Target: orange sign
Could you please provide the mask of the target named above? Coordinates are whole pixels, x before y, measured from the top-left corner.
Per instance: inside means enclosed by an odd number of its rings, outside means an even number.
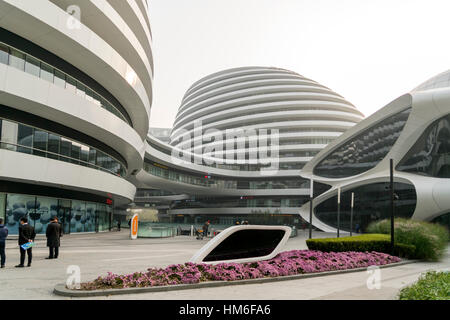
[[[136,214],[132,217],[131,226],[131,239],[137,239],[138,231],[138,214]]]

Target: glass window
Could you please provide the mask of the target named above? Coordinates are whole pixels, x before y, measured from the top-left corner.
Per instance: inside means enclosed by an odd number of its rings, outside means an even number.
[[[79,161],[76,161],[80,159],[81,151],[81,145],[75,142],[72,142],[71,151],[71,162],[75,164],[79,164]]]
[[[97,204],[98,224],[98,231],[104,231],[108,230],[109,225],[108,221],[109,221],[108,217],[107,206],[106,204]]]
[[[96,162],[97,166],[104,168],[106,167],[106,155],[102,152],[97,150],[96,155],[97,153],[97,157]]]
[[[26,72],[38,77],[39,77],[40,71],[40,61],[30,56],[26,56],[26,60],[25,69]]]
[[[96,105],[101,106],[101,98],[97,93],[93,92],[93,101]]]
[[[37,197],[37,203],[36,201],[38,207],[36,213],[36,219],[34,220],[34,224],[36,233],[41,234],[45,234],[47,227],[50,222],[51,218],[58,215],[58,199],[54,198],[44,197]]]
[[[2,144],[1,142],[1,147],[2,149],[6,149],[12,151],[17,151],[17,146],[16,148],[17,141],[18,129],[18,125],[17,123],[6,120],[2,120],[1,138]]]
[[[48,150],[49,152],[48,157],[54,159],[58,160],[59,158],[58,153],[59,155],[60,149],[59,151],[61,137],[57,135],[53,134],[50,133],[48,137]]]
[[[54,77],[53,72],[53,68],[49,65],[45,63],[41,63],[41,72],[40,77],[43,79],[53,83],[53,79]]]
[[[396,169],[402,171],[440,178],[450,178],[450,115],[448,115],[436,121],[426,129],[422,135],[399,163]]]
[[[80,97],[85,97],[85,93],[86,87],[82,84],[79,82],[77,82],[76,87],[76,91],[77,95],[82,96]]]
[[[11,49],[10,52],[9,61],[9,65],[14,67],[20,70],[24,71],[25,63],[25,55],[22,53],[14,49]]]
[[[367,129],[339,147],[332,152],[315,167],[313,171],[315,175],[330,178],[342,178],[356,175],[367,171],[375,167],[389,152],[402,132],[412,108],[408,109],[395,115],[389,117]]]
[[[86,211],[86,204],[84,201],[72,200],[71,217],[70,227],[71,233],[76,232],[84,232],[85,223],[86,219],[85,215]]]
[[[8,64],[9,56],[9,48],[5,45],[0,43],[0,63],[7,64]]]
[[[92,102],[94,101],[93,98],[93,94],[94,94],[92,90],[87,87],[86,88],[86,98],[87,100]]]
[[[0,218],[2,218],[5,225],[7,226],[6,213],[6,194],[2,193],[0,193]]]
[[[96,207],[97,207],[96,203],[87,202],[86,205],[85,227],[85,232],[95,232],[96,230]]]
[[[69,140],[61,137],[60,148],[60,155],[61,153],[62,157],[60,157],[60,160],[68,162],[70,162],[71,153],[72,147],[72,141]]]
[[[80,164],[84,166],[87,166],[89,161],[89,147],[84,145],[81,145],[80,160],[81,160]]]
[[[33,153],[35,155],[46,157],[46,152],[42,152],[38,150],[46,151],[47,149],[48,133],[44,131],[42,131],[38,129],[34,129],[33,148],[34,148]]]
[[[90,148],[89,153],[89,163],[92,165],[96,165],[96,151],[97,153],[96,149]]]
[[[62,72],[56,69],[54,71],[54,83],[58,86],[65,88],[66,82],[65,78],[65,74]]]
[[[377,183],[366,185],[341,193],[340,224],[341,230],[350,231],[350,213],[351,193],[354,192],[353,231],[355,231],[357,224],[363,232],[371,222],[388,218],[390,217],[390,201],[389,182],[384,183]],[[416,192],[413,185],[402,183],[394,183],[394,191],[398,198],[395,202],[395,217],[410,218],[414,213],[416,206]],[[337,194],[335,196],[319,204],[315,209],[315,214],[318,219],[330,226],[337,228]]]
[[[18,131],[17,144],[21,146],[17,148],[18,153],[19,152],[31,154],[32,153],[33,141],[33,130],[31,127],[20,124],[18,124]]]
[[[69,76],[66,76],[66,89],[67,89],[74,93],[76,92],[76,80]]]
[[[59,199],[58,202],[58,216],[63,226],[63,230],[64,234],[69,234],[71,230],[70,229],[70,225],[72,217],[71,214],[71,201],[69,200]]]
[[[10,234],[18,234],[19,222],[21,218],[27,216],[30,220],[30,224],[34,226],[34,224],[33,216],[29,216],[35,212],[36,206],[35,197],[31,196],[15,194],[7,194],[6,217],[6,224],[9,230]]]

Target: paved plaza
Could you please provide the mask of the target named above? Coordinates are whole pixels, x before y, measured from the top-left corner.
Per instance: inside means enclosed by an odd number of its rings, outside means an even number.
[[[183,236],[173,238],[129,240],[127,231],[93,234],[77,234],[63,236],[60,258],[56,260],[44,260],[48,255],[45,239],[37,239],[36,246],[33,250],[33,264],[31,268],[17,269],[13,267],[19,262],[19,251],[16,240],[7,241],[7,264],[5,269],[0,269],[0,300],[9,299],[71,299],[57,296],[52,293],[55,284],[64,283],[67,277],[66,270],[69,265],[79,265],[82,281],[91,280],[110,271],[116,273],[130,273],[136,271],[143,271],[150,267],[163,267],[176,263],[183,263],[189,260],[195,252],[205,244],[208,240],[197,240],[193,237]],[[391,268],[381,269],[381,289],[368,290],[366,283],[369,276],[368,272],[361,272],[280,282],[175,291],[101,297],[94,299],[298,299],[393,299],[400,288],[417,280],[421,273],[431,269],[438,270],[450,270],[450,254],[448,250],[445,259],[438,263],[421,262]],[[285,250],[306,249],[306,232],[300,231],[299,236],[288,240]],[[325,237],[333,235],[317,232],[314,237]]]

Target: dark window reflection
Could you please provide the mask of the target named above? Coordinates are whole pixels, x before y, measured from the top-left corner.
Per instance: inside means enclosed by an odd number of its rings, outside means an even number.
[[[397,170],[434,177],[443,178],[450,178],[450,115],[448,115],[436,121],[431,125],[426,130],[411,149],[401,161],[397,167]]]
[[[346,143],[334,151],[318,164],[314,169],[314,174],[324,177],[331,178],[340,178],[352,176],[362,173],[373,168],[385,157],[397,140],[403,130],[412,108],[410,108],[402,112],[392,116],[369,128]]]
[[[203,259],[204,262],[240,259],[266,256],[273,252],[282,239],[285,233],[283,230],[243,230],[235,232],[218,245],[208,256]]]
[[[18,126],[18,136],[17,143],[19,146],[17,149],[18,152],[26,153],[30,154],[32,153],[32,149],[31,148],[33,145],[33,129],[30,127],[20,124]],[[25,147],[20,147],[20,146],[24,146]]]
[[[355,193],[355,199],[353,217],[353,232],[358,224],[363,232],[371,222],[390,218],[390,198],[389,183],[374,183],[343,192],[341,196],[340,227],[343,230],[350,231],[350,214],[351,192]],[[417,196],[413,185],[402,183],[394,183],[394,191],[398,198],[395,202],[395,217],[411,218],[415,210]],[[337,227],[337,195],[319,204],[315,209],[315,214],[318,219],[327,224],[335,228]]]
[[[430,222],[435,223],[436,223],[440,224],[444,226],[450,231],[450,213],[446,213],[446,214],[441,215],[435,218]]]

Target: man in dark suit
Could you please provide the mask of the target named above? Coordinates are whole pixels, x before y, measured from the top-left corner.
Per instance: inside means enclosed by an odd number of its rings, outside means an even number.
[[[45,258],[47,259],[56,259],[58,258],[60,243],[60,238],[62,235],[62,230],[61,226],[58,222],[58,217],[54,216],[51,221],[46,230],[47,244],[49,248],[49,257]]]
[[[35,237],[36,235],[34,227],[33,227],[28,224],[28,220],[26,217],[20,218],[19,235],[18,241],[20,250],[20,264],[15,267],[20,268],[24,267],[25,257],[26,253],[28,256],[28,267],[31,267],[32,257],[32,248],[27,249],[29,250],[24,250],[21,246],[29,242],[34,242]]]

